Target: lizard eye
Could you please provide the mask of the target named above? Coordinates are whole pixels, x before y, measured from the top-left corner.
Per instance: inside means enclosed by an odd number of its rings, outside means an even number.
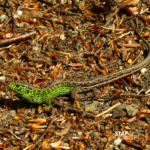
[[[21,86],[18,84],[16,84],[17,89],[19,87]]]

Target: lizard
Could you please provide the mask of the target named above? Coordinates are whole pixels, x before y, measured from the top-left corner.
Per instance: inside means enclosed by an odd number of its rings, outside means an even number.
[[[45,88],[37,88],[29,84],[25,84],[25,83],[20,81],[16,81],[8,82],[7,85],[10,89],[19,95],[26,100],[31,103],[35,103],[40,104],[40,103],[44,103],[47,105],[43,108],[46,110],[48,110],[51,106],[51,100],[55,98],[56,97],[64,95],[69,94],[71,93],[71,97],[74,98],[76,97],[77,93],[86,92],[91,90],[94,88],[102,86],[110,83],[127,76],[138,71],[144,67],[149,63],[150,59],[150,46],[148,42],[142,37],[136,29],[135,30],[135,31],[137,34],[143,41],[147,46],[149,50],[149,52],[147,56],[143,61],[139,63],[121,70],[114,72],[95,78],[91,80],[90,79],[82,80],[81,79],[74,81],[76,80],[56,79],[55,79],[53,83]]]

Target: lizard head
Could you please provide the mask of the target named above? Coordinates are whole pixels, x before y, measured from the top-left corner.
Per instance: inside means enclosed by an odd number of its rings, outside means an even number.
[[[8,82],[7,85],[11,90],[20,95],[23,95],[24,97],[29,94],[30,90],[31,89],[28,89],[27,85],[20,82]]]
[[[14,82],[8,82],[7,85],[12,91],[17,92],[18,91],[18,87],[19,85]]]

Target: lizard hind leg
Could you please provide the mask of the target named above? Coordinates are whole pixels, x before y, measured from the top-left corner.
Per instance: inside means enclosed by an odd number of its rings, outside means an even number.
[[[81,87],[79,86],[75,88],[71,91],[71,99],[75,102],[77,99],[77,94],[81,92]]]

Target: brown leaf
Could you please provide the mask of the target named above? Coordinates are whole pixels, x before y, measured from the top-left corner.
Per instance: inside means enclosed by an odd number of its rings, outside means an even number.
[[[55,19],[52,19],[52,23],[55,31],[57,30],[57,26],[54,20]]]
[[[35,10],[31,11],[27,14],[31,17],[42,17],[43,15],[42,11],[38,11]]]
[[[96,16],[96,14],[91,11],[87,11],[89,10],[85,11],[84,11],[87,15],[92,16]]]
[[[45,55],[51,57],[52,57],[52,53],[48,52],[45,52]]]
[[[131,5],[135,5],[139,4],[139,0],[125,0],[121,3],[123,4],[126,5],[124,4]]]
[[[61,132],[57,131],[54,133],[57,135],[62,136],[66,134],[67,134],[71,127],[71,123],[68,121],[65,126],[66,126]]]
[[[15,115],[14,120],[20,120],[26,118],[23,116],[16,116]]]
[[[123,140],[127,145],[132,146],[138,148],[143,148],[141,146],[137,144],[132,141],[127,140]]]
[[[47,118],[43,118],[42,120],[42,118],[38,119],[25,119],[26,122],[34,122],[39,124],[43,124],[49,121],[50,119],[48,116]]]

